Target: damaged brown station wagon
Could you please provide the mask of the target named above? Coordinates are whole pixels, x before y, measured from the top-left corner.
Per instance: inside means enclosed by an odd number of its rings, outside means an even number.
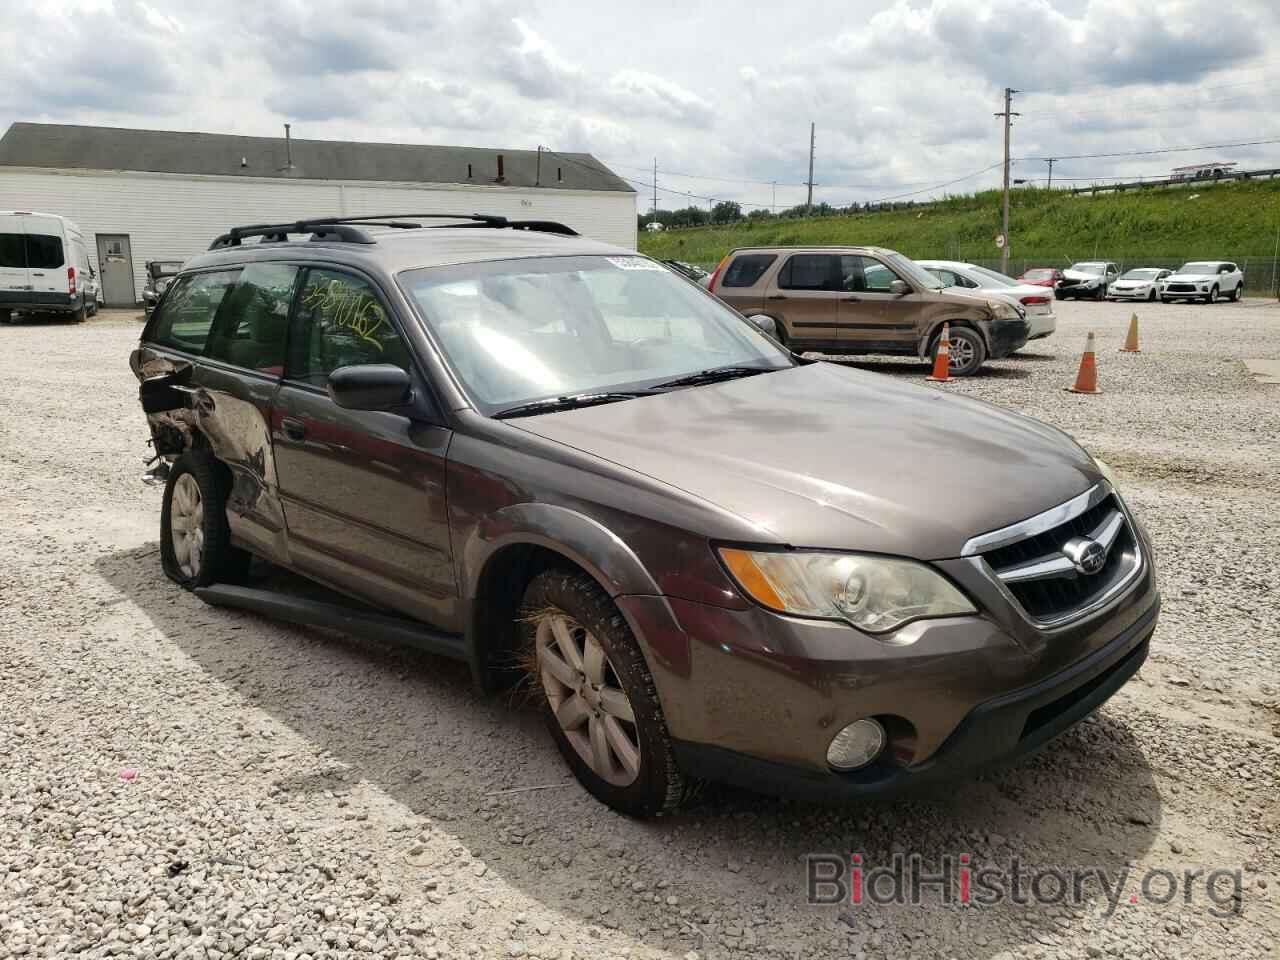
[[[566,762],[589,792],[620,811],[647,817],[675,808],[695,776],[801,797],[847,799],[950,777],[1036,748],[1104,703],[1143,664],[1159,606],[1150,542],[1103,466],[1058,429],[993,406],[867,372],[798,357],[696,285],[640,255],[580,238],[558,223],[403,215],[235,228],[187,264],[163,296],[132,357],[164,484],[160,549],[165,574],[209,602],[404,643],[466,660],[485,691],[527,683]],[[245,581],[252,556],[332,588],[325,600]]]

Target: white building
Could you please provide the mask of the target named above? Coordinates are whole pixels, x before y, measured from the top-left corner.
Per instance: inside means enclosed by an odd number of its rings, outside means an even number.
[[[140,299],[146,261],[185,259],[201,251],[231,226],[320,216],[407,213],[483,213],[563,222],[584,235],[629,248],[636,247],[637,222],[634,190],[589,154],[268,138],[15,122],[0,140],[0,209],[41,211],[66,216],[81,226],[108,305],[131,306]]]

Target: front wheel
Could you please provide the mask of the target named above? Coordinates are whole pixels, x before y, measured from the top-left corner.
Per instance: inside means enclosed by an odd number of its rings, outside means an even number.
[[[581,784],[600,801],[623,814],[650,818],[674,810],[685,797],[685,780],[676,765],[654,682],[629,626],[606,592],[589,576],[573,570],[552,569],[535,576],[526,590],[519,622],[531,672],[543,706],[546,723],[560,751]]]
[[[1234,289],[1230,297],[1231,302],[1239,302],[1242,298],[1243,283],[1241,281]]]
[[[1105,288],[1099,287],[1096,291],[1094,297],[1095,301],[1102,301],[1106,299],[1107,292]]]
[[[1157,295],[1156,291],[1152,290],[1149,294],[1147,298],[1148,302],[1155,302],[1157,299]]]
[[[227,486],[215,460],[206,452],[191,450],[179,457],[170,471],[165,488],[161,517],[161,561],[164,572],[170,579],[189,590],[208,585],[216,581],[237,581],[243,579],[248,569],[251,555],[231,545],[226,509]]]
[[[964,327],[955,327],[950,330],[950,344],[949,375],[956,377],[969,376],[977,372],[985,360],[987,355],[985,343],[980,335],[974,330]],[[940,335],[934,342],[931,352],[931,359],[936,359]]]

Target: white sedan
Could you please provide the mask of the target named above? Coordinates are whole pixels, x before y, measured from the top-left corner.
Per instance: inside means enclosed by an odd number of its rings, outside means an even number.
[[[1137,300],[1154,301],[1158,299],[1161,284],[1172,274],[1172,270],[1157,268],[1135,268],[1126,272],[1110,284],[1107,290],[1107,298],[1114,300]]]
[[[1160,284],[1161,301],[1202,299],[1205,303],[1213,303],[1222,298],[1239,301],[1243,295],[1244,273],[1235,262],[1220,261],[1186,263]]]
[[[938,278],[946,286],[970,290],[978,289],[1014,302],[1024,311],[1030,326],[1029,340],[1047,337],[1056,330],[1056,314],[1054,310],[1054,291],[1050,288],[1024,283],[981,266],[954,261],[936,260],[921,260],[916,262]]]

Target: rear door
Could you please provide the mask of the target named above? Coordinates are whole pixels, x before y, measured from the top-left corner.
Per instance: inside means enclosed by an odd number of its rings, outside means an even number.
[[[304,572],[367,600],[439,626],[449,626],[456,615],[456,596],[445,498],[446,454],[452,431],[404,411],[363,411],[340,408],[326,393],[329,373],[351,364],[393,363],[410,372],[418,397],[430,397],[429,387],[414,361],[382,293],[369,278],[343,269],[312,267],[303,276],[291,326],[285,374],[272,415],[272,439],[293,565]]]
[[[67,247],[62,221],[57,218],[33,215],[26,218],[25,225],[29,282],[33,292],[47,294],[52,293],[67,294],[69,290],[67,269],[73,262],[74,255]]]
[[[0,216],[0,291],[8,294],[25,293],[29,288],[29,281],[26,259],[24,216],[7,214]]]
[[[913,291],[904,295],[892,294],[890,284],[900,278],[890,267],[873,257],[865,255],[841,255],[839,261],[845,294],[840,303],[840,327],[842,339],[862,350],[884,349],[889,351],[914,350],[918,339],[917,320],[922,310],[921,295]]]
[[[767,312],[782,321],[789,344],[809,344],[820,349],[837,349],[840,345],[840,302],[842,295],[839,255],[827,253],[795,253],[788,256],[780,268],[772,273],[764,292]]]

